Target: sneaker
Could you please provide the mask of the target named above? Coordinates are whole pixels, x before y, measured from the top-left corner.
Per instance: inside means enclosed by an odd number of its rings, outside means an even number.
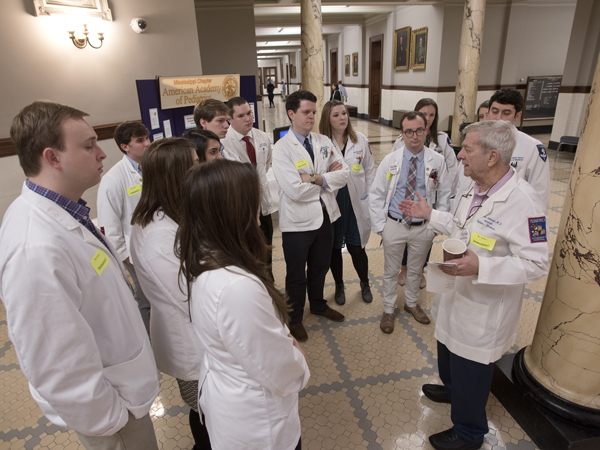
[[[415,319],[419,322],[423,324],[429,324],[430,320],[420,307],[420,306],[416,305],[415,307],[410,307],[405,304],[403,309],[407,312],[411,313]]]
[[[339,284],[336,283],[335,296],[334,295],[335,302],[339,305],[344,305],[346,300],[345,293],[345,288],[343,283]]]
[[[407,271],[403,270],[401,270],[398,276],[398,283],[400,286],[404,286],[406,281],[407,273]]]
[[[312,314],[325,317],[332,321],[337,322],[341,322],[345,319],[344,315],[335,310],[331,308],[328,308],[328,309],[322,312],[315,312],[311,311]]]
[[[373,301],[373,297],[370,288],[369,282],[366,283],[360,282],[361,292],[363,301],[366,303],[370,303]]]
[[[427,281],[424,275],[423,274],[420,282],[420,289],[422,289],[426,287]]]
[[[394,314],[390,313],[386,313],[384,312],[381,320],[380,327],[381,331],[387,334],[391,334],[394,330],[394,324],[395,326],[394,318]]]
[[[307,341],[308,337],[308,335],[302,323],[298,324],[291,324],[289,325],[290,333],[298,342],[303,342]]]

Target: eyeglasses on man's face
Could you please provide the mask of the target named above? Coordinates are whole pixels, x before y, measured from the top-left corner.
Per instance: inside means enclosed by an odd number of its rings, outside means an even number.
[[[411,138],[412,138],[415,133],[418,137],[420,137],[424,135],[426,130],[423,128],[419,128],[416,130],[410,130],[412,129],[403,130],[403,133],[406,137]]]

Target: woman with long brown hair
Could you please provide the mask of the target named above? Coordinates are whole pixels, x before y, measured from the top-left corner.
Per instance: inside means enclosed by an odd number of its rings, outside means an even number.
[[[368,206],[368,195],[375,175],[374,160],[367,139],[363,134],[354,131],[346,108],[341,101],[333,100],[325,104],[322,112],[319,131],[330,138],[334,145],[335,151],[339,153],[350,169],[347,185],[338,190],[336,198],[341,214],[340,218],[334,222],[334,237],[330,268],[336,284],[334,300],[341,306],[345,303],[345,289],[343,279],[343,266],[342,249],[345,245],[351,256],[354,267],[359,276],[362,298],[364,302],[371,303],[373,298],[370,289],[368,274],[368,258],[365,250],[371,231],[371,227]]]
[[[275,450],[292,450],[300,448],[300,422],[298,412],[298,393],[308,382],[310,374],[305,356],[286,325],[289,317],[285,296],[275,287],[269,276],[266,260],[268,250],[258,223],[260,190],[258,174],[252,165],[228,160],[218,160],[192,168],[185,182],[180,226],[177,236],[177,252],[181,261],[181,272],[185,279],[193,324],[206,353],[199,377],[200,405],[204,413],[212,444],[216,449]]]
[[[179,280],[179,261],[174,252],[175,235],[181,218],[181,206],[183,183],[186,173],[198,160],[194,145],[185,138],[168,138],[153,142],[145,152],[142,162],[144,183],[140,201],[133,213],[130,251],[142,289],[151,303],[150,335],[157,366],[160,371],[176,378],[182,398],[190,407],[189,422],[195,442],[194,450],[206,450],[211,448],[206,428],[201,422],[197,404],[198,385],[197,380],[203,357],[202,347],[189,319],[186,294],[181,292]]]

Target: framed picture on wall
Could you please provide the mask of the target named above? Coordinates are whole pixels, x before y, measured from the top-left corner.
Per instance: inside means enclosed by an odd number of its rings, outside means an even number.
[[[425,70],[426,66],[427,49],[428,39],[428,29],[429,28],[425,27],[412,31],[411,44],[411,69],[416,70]]]
[[[345,55],[345,64],[344,62],[345,70],[345,76],[350,76],[351,74],[350,67],[350,55]]]
[[[352,75],[354,76],[358,76],[358,52],[356,52],[352,54]]]
[[[296,66],[292,65],[290,65],[290,77],[292,78],[296,78]]]
[[[63,15],[77,14],[89,17],[95,17],[103,20],[112,21],[112,17],[111,10],[109,9],[107,0],[33,0],[35,10],[37,15],[52,15],[56,14]]]
[[[393,66],[396,71],[408,70],[409,66],[411,27],[405,27],[394,31],[393,58]]]

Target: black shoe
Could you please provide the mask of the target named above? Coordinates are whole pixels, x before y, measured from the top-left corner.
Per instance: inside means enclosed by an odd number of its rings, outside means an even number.
[[[361,292],[363,301],[366,303],[370,303],[373,301],[373,297],[370,288],[369,282],[366,283],[360,282]]]
[[[303,342],[307,341],[308,337],[308,335],[305,329],[301,323],[299,324],[291,324],[289,325],[290,333],[298,342]]]
[[[437,450],[475,450],[480,449],[483,443],[483,440],[476,442],[469,442],[465,441],[455,434],[454,429],[450,429],[433,435],[429,437],[430,444]]]
[[[336,283],[335,296],[334,295],[335,302],[339,305],[344,305],[346,300],[344,284],[343,283],[339,284]]]
[[[328,308],[328,309],[322,312],[313,312],[311,311],[312,314],[325,317],[332,321],[336,322],[340,322],[344,321],[344,315],[336,311],[331,308]]]
[[[431,400],[438,403],[450,403],[451,399],[450,395],[444,385],[430,384],[426,384],[422,386],[422,390],[425,396]]]

